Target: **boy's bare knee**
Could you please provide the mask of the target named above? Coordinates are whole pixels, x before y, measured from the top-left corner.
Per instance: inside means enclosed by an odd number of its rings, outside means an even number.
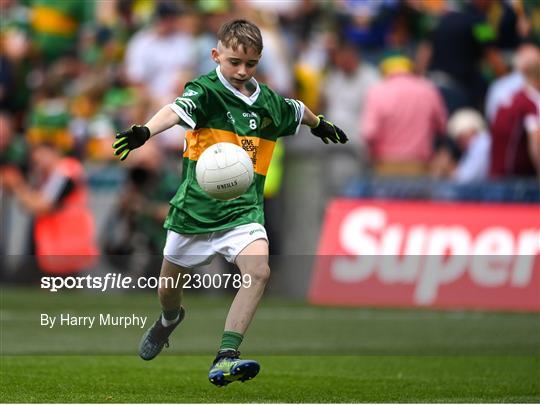
[[[254,265],[247,273],[251,275],[252,283],[255,283],[266,284],[269,279],[270,275],[270,269],[267,263],[261,263]]]

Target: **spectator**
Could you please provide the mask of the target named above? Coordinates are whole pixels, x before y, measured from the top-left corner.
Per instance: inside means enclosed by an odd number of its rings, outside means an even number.
[[[26,167],[27,159],[27,146],[24,138],[15,132],[12,115],[4,111],[0,111],[0,177],[6,168],[17,168],[23,171]],[[0,198],[2,202],[0,205],[0,280],[3,280],[6,275],[8,262],[7,258],[8,248],[10,229],[13,225],[11,215],[10,204],[0,188]]]
[[[72,119],[69,109],[69,100],[64,91],[64,85],[65,75],[59,71],[62,69],[51,69],[37,93],[28,117],[28,129],[26,133],[27,140],[30,145],[36,145],[42,143],[49,143],[53,144],[64,152],[73,152],[76,147],[75,139],[70,129],[71,118]],[[60,66],[63,62],[55,65]]]
[[[47,62],[51,62],[63,56],[76,56],[77,52],[78,39],[82,25],[86,22],[93,20],[95,4],[93,1],[56,1],[28,0],[30,20],[30,33],[35,50],[41,58]]]
[[[70,128],[76,140],[82,155],[91,160],[106,161],[111,159],[110,147],[114,141],[115,131],[115,126],[112,119],[115,112],[113,108],[108,108],[106,112],[105,109],[109,101],[105,99],[105,92],[108,91],[110,95],[114,90],[107,87],[98,74],[88,73],[84,79],[78,79],[78,91],[72,95],[71,108],[72,118]],[[123,95],[117,94],[116,99],[112,101],[118,103],[124,101],[117,99]]]
[[[534,177],[540,173],[540,72],[540,49],[536,48],[532,55],[524,61],[523,74],[526,83],[520,91],[516,93],[509,106],[500,108],[491,126],[492,139],[491,172],[492,177],[509,176]]]
[[[510,61],[507,56],[514,52],[522,40],[528,36],[530,29],[525,29],[524,25],[529,26],[527,16],[524,15],[521,0],[473,0],[469,0],[474,6],[484,14],[485,19],[495,34],[494,44],[501,53],[506,61]],[[524,1],[531,2],[529,0]]]
[[[440,135],[435,138],[433,156],[430,162],[430,174],[432,178],[439,179],[450,179],[463,155],[461,148],[453,138],[448,136],[446,135]]]
[[[529,43],[525,43],[519,47],[515,54],[513,62],[514,69],[511,73],[496,80],[490,85],[486,98],[485,111],[486,117],[489,123],[492,124],[499,109],[503,107],[508,107],[511,103],[514,96],[523,86],[525,82],[523,76],[523,70],[537,56],[537,47]]]
[[[384,46],[394,23],[393,18],[393,13],[399,5],[398,0],[383,0],[379,1],[363,0],[347,0],[337,3],[341,6],[340,15],[340,28],[344,36],[350,41],[356,44],[363,49],[375,48]]]
[[[432,154],[432,146],[434,135],[445,132],[446,118],[446,111],[441,98],[436,88],[427,80],[412,74],[412,64],[410,60],[402,56],[390,56],[383,60],[380,67],[385,77],[382,82],[371,87],[368,91],[361,123],[361,133],[367,145],[376,170],[379,174],[402,175],[420,175],[425,173]]]
[[[523,38],[530,38],[536,43],[540,43],[540,8],[537,0],[536,1],[524,0],[514,2],[514,8],[518,17],[518,25]],[[530,16],[530,20],[525,17]]]
[[[22,169],[26,168],[27,152],[27,146],[24,138],[15,132],[14,124],[12,115],[4,111],[0,111],[0,167],[7,165],[12,165]]]
[[[162,2],[157,5],[155,16],[155,22],[150,28],[137,32],[131,39],[128,44],[125,62],[127,75],[132,84],[140,88],[144,95],[148,97],[153,105],[161,105],[174,99],[178,91],[192,76],[194,69],[193,63],[194,57],[193,53],[192,38],[179,30],[178,18],[181,10],[177,4],[170,2]]]
[[[288,48],[285,42],[285,38],[278,24],[277,16],[272,13],[263,13],[259,11],[253,10],[250,16],[250,20],[257,24],[260,28],[263,38],[265,46],[264,50],[265,56],[259,61],[258,75],[261,81],[267,84],[282,96],[289,97],[293,97],[293,75],[291,69],[292,64]]]
[[[481,181],[487,179],[489,171],[489,166],[491,139],[489,134],[486,129],[486,125],[484,119],[478,111],[471,109],[462,109],[455,112],[448,121],[447,132],[455,141],[459,147],[462,153],[455,169],[450,172],[448,178],[460,184]]]
[[[359,127],[359,118],[361,114],[367,90],[373,85],[380,81],[380,77],[378,71],[370,65],[362,62],[358,49],[352,43],[348,43],[336,48],[332,53],[331,58],[333,64],[326,78],[323,89],[323,99],[326,103],[325,113],[339,123],[345,132],[349,134],[357,134],[360,132]],[[358,143],[361,138],[356,138],[351,141]]]
[[[11,168],[3,169],[1,178],[3,187],[13,195],[34,217],[31,239],[31,255],[36,255],[38,268],[43,272],[66,275],[89,268],[93,264],[98,252],[94,240],[94,223],[93,218],[87,206],[87,193],[82,164],[74,158],[62,157],[60,150],[52,144],[42,143],[34,146],[31,152],[32,170],[38,181],[38,187],[33,187],[26,182],[18,170]],[[35,266],[24,266],[24,274],[20,275],[23,280],[30,281],[36,278]]]
[[[198,76],[206,74],[215,68],[215,63],[212,59],[208,57],[208,50],[215,46],[217,42],[217,33],[222,21],[229,19],[227,10],[219,10],[219,9],[210,13],[198,17],[196,28],[196,34],[194,39],[195,61],[195,69],[194,76],[198,77]],[[216,5],[225,5],[226,3],[217,2]],[[204,5],[210,5],[210,2],[203,2]]]
[[[186,82],[193,77],[195,69],[196,52],[194,39],[191,34],[180,30],[180,16],[182,12],[178,3],[166,1],[157,3],[155,14],[155,21],[151,27],[138,32],[130,39],[127,48],[125,63],[127,76],[131,84],[139,90],[140,111],[137,120],[144,121],[148,118],[148,112],[156,110],[164,104],[169,103],[176,98],[179,89],[183,88]],[[168,131],[160,137],[159,142],[164,148],[176,151],[183,141],[184,130],[177,126]]]
[[[481,62],[485,60],[489,65],[497,77],[506,72],[506,66],[499,52],[495,46],[496,40],[496,31],[488,22],[486,17],[490,4],[490,0],[473,0],[465,4],[462,11],[449,11],[442,16],[426,42],[419,47],[417,57],[419,72],[429,71],[430,77],[441,90],[447,107],[450,113],[460,108],[467,107],[481,106],[482,98],[486,89],[484,80],[481,71]]]
[[[1,4],[0,35],[0,108],[8,110],[17,115],[16,120],[15,127],[19,127],[18,122],[25,111],[30,97],[30,93],[26,75],[30,69],[28,62],[32,44],[28,35],[23,29],[25,22],[21,21],[20,15],[24,15],[25,8],[14,3],[4,2]]]
[[[290,1],[286,2],[279,2],[280,6],[284,5],[293,6],[293,8],[288,10],[277,10],[280,20],[281,29],[289,46],[289,50],[292,55],[297,55],[298,59],[301,59],[300,52],[305,48],[310,45],[314,38],[314,32],[320,32],[321,22],[326,21],[326,16],[332,6],[328,3],[309,1]],[[274,1],[271,3],[274,8],[277,3]]]

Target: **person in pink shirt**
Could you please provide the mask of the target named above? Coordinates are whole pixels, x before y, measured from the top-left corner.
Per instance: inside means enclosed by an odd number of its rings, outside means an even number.
[[[444,133],[447,119],[447,114],[442,98],[434,85],[427,80],[412,73],[412,63],[408,58],[398,55],[385,58],[380,65],[384,80],[368,90],[361,122],[361,135],[367,146],[375,171],[382,175],[425,175],[433,150],[433,139],[439,133]]]

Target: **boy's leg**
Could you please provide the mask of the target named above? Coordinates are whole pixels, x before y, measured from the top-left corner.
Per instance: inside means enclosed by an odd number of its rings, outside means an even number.
[[[183,268],[180,266],[171,262],[164,258],[162,264],[160,275],[160,282],[158,288],[158,295],[160,303],[164,313],[174,311],[180,311],[183,292],[182,284],[182,275],[188,273],[188,270]],[[165,316],[164,318],[169,318]]]
[[[184,309],[181,305],[182,295],[182,275],[188,271],[164,258],[162,264],[158,289],[158,295],[162,308],[162,313],[152,327],[146,331],[140,343],[139,354],[142,359],[146,360],[150,360],[154,358],[160,353],[164,346],[168,346],[168,338],[172,332],[182,320],[185,314]]]
[[[251,379],[258,374],[260,367],[256,361],[250,360],[240,360],[238,349],[243,337],[251,322],[262,296],[270,274],[268,263],[268,242],[263,239],[257,239],[250,244],[236,257],[236,263],[242,275],[250,275],[251,283],[249,287],[242,286],[238,291],[231,305],[225,324],[225,329],[218,354],[209,373],[209,379],[214,385],[222,386],[237,380],[244,381]]]
[[[239,253],[236,259],[236,263],[242,275],[248,275],[252,278],[250,287],[246,287],[242,286],[238,291],[231,305],[225,324],[225,331],[231,331],[243,335],[249,326],[264,292],[268,280],[270,275],[270,269],[268,263],[268,242],[264,239],[259,239],[254,241]]]

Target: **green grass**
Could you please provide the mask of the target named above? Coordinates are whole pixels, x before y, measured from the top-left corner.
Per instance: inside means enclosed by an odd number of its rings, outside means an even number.
[[[209,357],[164,355],[148,364],[132,356],[9,356],[2,359],[2,385],[0,402],[169,402],[229,402],[446,402],[538,402],[540,397],[538,377],[539,359],[522,357],[458,357],[312,356],[262,356],[258,358],[263,367],[259,376],[254,380],[243,384],[235,383],[223,388],[217,388],[208,383],[206,373],[209,363]]]
[[[219,341],[231,297],[207,297],[193,294],[186,297],[187,318],[171,339],[171,347],[152,362],[144,362],[137,357],[136,350],[143,330],[136,328],[95,327],[91,329],[79,327],[44,328],[39,325],[40,313],[55,315],[67,312],[79,315],[95,315],[102,313],[147,315],[150,324],[157,315],[158,302],[154,294],[146,293],[129,294],[66,292],[54,294],[34,289],[5,289],[0,290],[0,402],[220,402],[540,402],[540,315],[535,314],[356,308],[317,308],[300,302],[265,299],[241,348],[247,358],[256,358],[262,365],[260,376],[244,384],[235,383],[225,388],[216,388],[207,381],[207,372]]]

